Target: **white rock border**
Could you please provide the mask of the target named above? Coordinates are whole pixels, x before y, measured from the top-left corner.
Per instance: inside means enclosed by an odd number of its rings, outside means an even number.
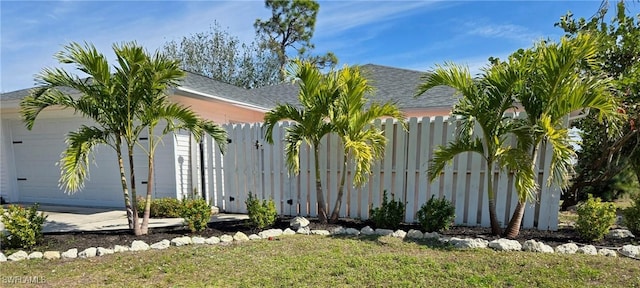
[[[116,253],[144,251],[151,249],[157,250],[170,249],[177,246],[194,245],[227,245],[233,243],[245,242],[249,240],[273,240],[280,237],[299,234],[306,235],[361,237],[394,237],[411,241],[435,240],[446,245],[450,245],[456,249],[492,249],[498,251],[519,251],[533,253],[545,253],[597,255],[607,257],[615,257],[619,255],[635,259],[640,259],[640,246],[626,245],[617,248],[611,247],[597,247],[590,245],[571,243],[567,243],[552,247],[536,240],[528,240],[522,245],[516,241],[503,238],[496,239],[490,242],[484,239],[476,238],[459,238],[442,236],[436,232],[430,233],[417,230],[411,230],[407,232],[400,230],[373,229],[368,226],[361,229],[345,228],[339,226],[330,231],[322,230],[305,230],[306,233],[295,232],[288,228],[284,231],[280,229],[271,229],[247,236],[238,230],[233,236],[225,234],[219,237],[215,236],[205,238],[198,236],[187,236],[177,237],[170,240],[166,239],[150,245],[141,240],[134,240],[130,246],[114,245],[113,248],[91,247],[81,251],[75,248],[64,251],[35,251],[28,253],[21,250],[7,256],[0,250],[0,262],[40,259],[44,261],[53,261],[59,259],[67,259],[99,257]]]

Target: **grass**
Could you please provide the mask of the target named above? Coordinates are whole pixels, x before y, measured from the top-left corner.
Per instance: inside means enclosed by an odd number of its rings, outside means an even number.
[[[19,276],[44,277],[44,286],[89,287],[119,287],[133,285],[164,287],[178,286],[183,287],[343,287],[347,286],[364,287],[527,287],[535,286],[552,287],[579,287],[588,286],[611,287],[640,287],[640,266],[637,261],[625,258],[611,258],[599,256],[544,254],[521,252],[498,252],[488,249],[463,251],[431,246],[390,237],[372,238],[333,238],[318,236],[289,236],[277,241],[255,241],[225,246],[189,246],[160,251],[149,251],[133,253],[123,253],[88,259],[46,261],[42,260],[0,263],[0,277]]]

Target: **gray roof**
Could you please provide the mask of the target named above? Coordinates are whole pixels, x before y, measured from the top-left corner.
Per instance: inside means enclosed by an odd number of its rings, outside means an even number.
[[[421,82],[420,78],[424,72],[370,64],[361,66],[363,73],[370,81],[371,85],[375,88],[372,99],[381,102],[391,101],[396,103],[400,109],[418,108],[451,107],[456,103],[455,90],[449,87],[443,86],[435,87],[417,98],[414,97],[417,87]],[[284,103],[298,104],[298,85],[290,83],[284,83],[277,85],[258,88],[249,90],[186,71],[186,75],[180,82],[180,87],[218,97],[249,104],[269,109]],[[0,101],[19,100],[30,94],[31,88],[0,94]],[[64,92],[71,93],[75,90],[67,88],[63,88]]]
[[[369,80],[374,89],[371,99],[380,102],[394,101],[400,109],[445,107],[452,107],[457,101],[457,97],[454,89],[446,86],[438,86],[424,93],[418,98],[414,98],[418,85],[422,82],[421,77],[426,73],[424,72],[390,67],[371,64],[361,66],[362,72]],[[297,85],[289,83],[284,83],[277,85],[253,89],[252,92],[263,96],[271,100],[276,103],[285,103],[298,104],[297,94],[298,90]]]
[[[256,95],[250,90],[240,87],[212,79],[204,76],[189,72],[185,72],[186,76],[181,80],[179,86],[185,88],[199,92],[223,98],[230,100],[249,104],[269,109],[275,106],[275,103],[261,95]]]

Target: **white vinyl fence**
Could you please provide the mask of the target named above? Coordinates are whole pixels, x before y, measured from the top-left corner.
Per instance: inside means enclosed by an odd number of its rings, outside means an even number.
[[[454,203],[456,215],[455,224],[489,227],[488,198],[482,187],[486,186],[484,174],[486,170],[480,155],[473,153],[462,153],[450,163],[439,178],[429,184],[426,172],[434,149],[454,139],[456,119],[448,117],[412,118],[408,120],[406,131],[392,119],[378,120],[374,124],[381,128],[388,140],[384,158],[374,166],[368,182],[363,187],[353,188],[350,167],[348,171],[340,217],[368,219],[370,207],[380,207],[384,190],[406,204],[405,222],[416,222],[416,212],[432,195],[449,199]],[[204,139],[205,187],[207,196],[212,203],[228,213],[246,213],[245,201],[250,191],[263,199],[273,198],[279,214],[288,215],[317,216],[317,206],[313,152],[304,143],[300,155],[300,175],[290,175],[286,166],[283,140],[289,123],[283,122],[273,130],[274,144],[270,145],[264,139],[264,128],[262,123],[224,125],[232,142],[223,156],[210,138]],[[541,189],[535,202],[527,204],[522,227],[544,230],[557,230],[560,189],[556,187],[548,187],[543,179],[548,177],[551,152],[547,149],[540,149],[539,182]],[[342,166],[343,150],[336,135],[328,135],[322,139],[320,147],[320,163],[321,179],[328,211],[333,208],[337,195]],[[517,202],[512,172],[497,171],[494,176],[494,182],[497,187],[496,206],[499,221],[506,225]]]

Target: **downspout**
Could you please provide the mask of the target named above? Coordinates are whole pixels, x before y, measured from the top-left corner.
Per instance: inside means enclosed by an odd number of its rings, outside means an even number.
[[[207,199],[206,196],[207,195],[206,190],[206,181],[205,159],[204,148],[205,148],[204,141],[204,137],[202,137],[199,144],[200,153],[199,157],[200,162],[201,190],[201,195],[202,199]]]

